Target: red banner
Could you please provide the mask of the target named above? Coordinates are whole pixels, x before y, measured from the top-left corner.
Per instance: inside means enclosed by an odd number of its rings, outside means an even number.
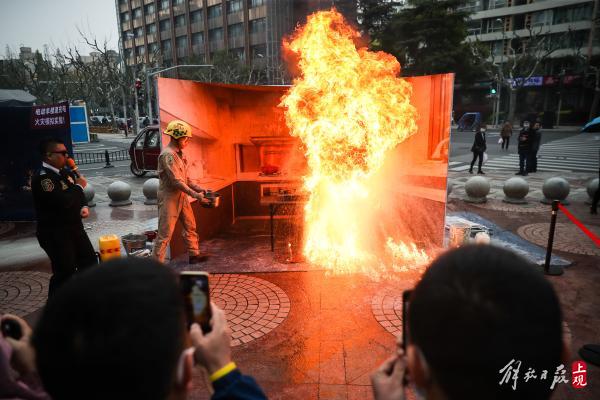
[[[34,106],[32,107],[30,123],[32,129],[52,129],[68,127],[70,123],[69,116],[69,105],[67,101],[59,103]]]

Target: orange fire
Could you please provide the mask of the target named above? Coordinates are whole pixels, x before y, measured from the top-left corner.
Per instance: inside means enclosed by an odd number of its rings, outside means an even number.
[[[381,193],[381,183],[376,183],[373,177],[382,167],[388,154],[399,144],[417,131],[417,111],[410,103],[412,85],[399,78],[400,64],[394,57],[383,52],[370,52],[364,47],[357,47],[356,42],[361,35],[346,23],[339,12],[332,10],[315,13],[308,17],[306,25],[299,28],[291,38],[283,43],[285,49],[297,56],[299,73],[288,93],[283,97],[281,106],[285,108],[286,122],[292,136],[300,137],[304,145],[309,171],[304,180],[304,188],[310,195],[305,211],[305,240],[304,255],[309,261],[338,273],[364,272],[373,276],[385,263],[394,269],[428,262],[428,256],[411,243],[406,244],[390,237],[385,238],[374,246],[370,227],[377,223],[371,214],[364,212],[376,202],[374,193]]]

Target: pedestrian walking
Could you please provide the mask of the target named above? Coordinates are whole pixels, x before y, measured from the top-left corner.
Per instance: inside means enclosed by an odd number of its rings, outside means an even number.
[[[509,121],[505,121],[505,122],[502,127],[500,134],[502,140],[501,149],[504,150],[508,151],[508,147],[510,142],[510,139],[513,133],[512,125]]]
[[[206,261],[209,257],[200,255],[198,235],[196,231],[196,223],[188,195],[206,204],[210,202],[203,197],[204,190],[187,178],[187,161],[182,151],[187,145],[188,141],[192,136],[192,127],[184,121],[174,120],[168,124],[164,133],[172,138],[170,142],[160,154],[158,164],[158,173],[160,181],[158,192],[158,202],[159,216],[157,237],[154,242],[153,254],[160,262],[164,262],[167,246],[171,239],[176,223],[180,220],[183,230],[183,237],[188,249],[190,264]]]
[[[485,174],[482,170],[482,165],[484,156],[484,152],[487,150],[486,143],[486,125],[477,126],[474,138],[474,142],[471,149],[473,153],[473,157],[472,161],[470,165],[469,173],[473,174],[473,168],[476,161],[478,158],[478,174]]]
[[[41,143],[40,149],[43,160],[41,170],[32,180],[32,191],[37,221],[37,230],[36,234],[39,244],[49,257],[53,274],[50,280],[48,296],[52,297],[58,288],[64,284],[73,274],[97,263],[96,253],[83,227],[82,218],[89,217],[89,211],[83,190],[87,184],[86,179],[80,175],[76,175],[65,168],[68,157],[68,152],[64,143],[58,139],[48,139]]]
[[[531,133],[531,151],[529,159],[528,172],[537,172],[537,156],[541,143],[541,132],[540,128],[541,128],[539,121],[536,121],[533,126]]]
[[[519,133],[518,142],[519,166],[519,172],[515,173],[518,175],[527,176],[529,167],[532,144],[532,133],[530,129],[530,121],[523,121],[523,127]]]

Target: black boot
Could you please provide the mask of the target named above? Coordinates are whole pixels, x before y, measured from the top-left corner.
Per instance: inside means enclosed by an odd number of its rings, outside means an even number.
[[[476,173],[484,175],[486,174],[481,170],[480,170]]]

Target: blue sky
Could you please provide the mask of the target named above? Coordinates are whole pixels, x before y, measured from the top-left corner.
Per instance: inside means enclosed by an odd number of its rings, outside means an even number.
[[[115,0],[0,0],[0,58],[4,57],[6,45],[10,46],[17,54],[20,46],[30,47],[34,50],[42,50],[45,44],[62,50],[69,46],[78,48],[81,54],[88,54],[91,50],[83,41],[77,31],[78,26],[88,36],[93,36],[100,42],[107,41],[110,49],[118,50],[118,31],[115,4]]]

